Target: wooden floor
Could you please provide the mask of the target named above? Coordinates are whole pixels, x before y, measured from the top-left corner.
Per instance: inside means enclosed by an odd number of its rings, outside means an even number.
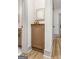
[[[46,58],[48,57],[43,56],[43,53],[33,50],[25,55],[29,56],[28,57],[28,59],[61,59],[61,43],[60,38],[58,38],[54,40],[53,43],[53,54],[51,58]]]
[[[43,53],[36,51],[32,50],[32,51],[25,55],[28,56],[28,59],[60,59],[60,56],[55,56],[50,58],[43,56]]]
[[[50,59],[48,58],[43,56],[43,53],[36,51],[32,50],[31,52],[27,54],[28,58],[29,59]]]
[[[28,53],[28,59],[43,59],[43,54],[40,52],[32,50],[30,53],[29,55]]]
[[[55,37],[53,41],[53,45],[52,56],[53,58],[51,59],[61,59],[61,36],[57,36],[59,37]]]
[[[57,38],[53,40],[53,47],[52,54],[53,52],[52,56],[57,56],[61,55],[61,39],[59,38]]]

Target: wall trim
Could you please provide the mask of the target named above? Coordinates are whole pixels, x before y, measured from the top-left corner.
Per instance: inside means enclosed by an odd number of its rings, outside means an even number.
[[[62,36],[59,34],[53,34],[53,38],[57,38]]]
[[[44,57],[44,59],[49,58],[47,59],[51,59],[51,57],[49,56],[43,55]]]
[[[30,48],[29,46],[27,52],[28,54],[31,50],[32,51],[31,45]]]
[[[31,45],[29,48],[28,46],[28,49],[22,52],[26,54],[30,52],[31,51],[32,51]]]
[[[48,50],[44,50],[44,56],[50,58],[51,58],[51,52],[47,51]]]

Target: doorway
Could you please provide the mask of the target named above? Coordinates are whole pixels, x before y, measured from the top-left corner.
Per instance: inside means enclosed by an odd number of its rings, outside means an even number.
[[[45,25],[43,24],[31,24],[31,29],[32,27],[31,31],[32,35],[32,42],[31,40],[32,45],[31,45],[33,50],[37,50],[37,51],[45,53],[44,52],[44,46],[45,42],[44,44],[45,37],[45,33],[44,28],[45,30]]]

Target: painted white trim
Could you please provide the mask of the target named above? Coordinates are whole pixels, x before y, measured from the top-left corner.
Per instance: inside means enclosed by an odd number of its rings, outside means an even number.
[[[49,56],[43,55],[44,57],[44,59],[49,58],[47,59],[51,59],[51,57]]]
[[[26,51],[32,50],[31,46],[27,48],[29,49]]]
[[[32,48],[30,47],[28,47],[28,49],[22,52],[26,54],[32,51]]]
[[[33,50],[31,49],[26,52],[28,53],[32,51]]]
[[[50,52],[46,50],[44,50],[44,55],[50,57],[51,57],[51,52]]]
[[[46,0],[45,5],[45,50],[49,51],[50,52],[49,56],[51,53],[52,48],[51,50],[52,44],[52,39],[53,35],[52,37],[53,32],[52,34],[53,30],[52,26],[53,24],[53,10],[52,9],[53,5],[52,1],[53,2],[52,0]],[[47,52],[44,53],[47,54]]]

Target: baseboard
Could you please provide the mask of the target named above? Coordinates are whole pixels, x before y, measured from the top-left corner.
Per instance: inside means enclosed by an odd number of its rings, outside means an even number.
[[[44,53],[44,50],[43,49],[35,48],[37,47],[32,47],[32,50],[38,51],[42,53]]]
[[[50,58],[51,58],[51,52],[44,50],[44,56]]]
[[[28,47],[28,49],[22,52],[25,54],[30,53],[28,52],[32,51],[32,48],[30,47]]]
[[[30,48],[29,46],[27,52],[28,54],[31,50],[32,51],[31,45]]]
[[[53,38],[60,38],[61,36],[61,34],[53,34]]]
[[[44,58],[45,59],[50,59],[53,58],[45,55],[44,55],[43,54]]]

